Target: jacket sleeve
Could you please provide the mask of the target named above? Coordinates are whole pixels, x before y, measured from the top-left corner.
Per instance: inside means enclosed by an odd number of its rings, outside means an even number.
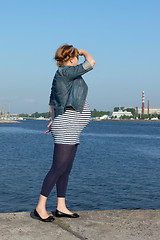
[[[54,115],[54,105],[52,103],[50,106],[50,112],[51,120],[53,120],[55,116]]]
[[[63,75],[64,76],[70,81],[71,81],[84,74],[89,71],[93,69],[91,65],[88,60],[84,61],[83,63],[76,66],[68,66],[64,67],[62,71]]]
[[[51,93],[49,99],[49,105],[54,105],[54,102],[52,94],[52,87],[51,89]]]

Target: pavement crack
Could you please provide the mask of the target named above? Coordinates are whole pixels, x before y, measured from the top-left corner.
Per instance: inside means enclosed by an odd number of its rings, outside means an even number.
[[[73,235],[79,239],[84,240],[89,239],[86,237],[84,237],[80,235],[80,234],[76,232],[71,229],[70,229],[69,225],[67,228],[66,224],[62,223],[58,222],[60,221],[55,220],[54,222],[53,220],[53,224],[55,224],[64,230],[71,233]]]

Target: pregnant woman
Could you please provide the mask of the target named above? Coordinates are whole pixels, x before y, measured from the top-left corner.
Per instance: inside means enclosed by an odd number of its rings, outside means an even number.
[[[76,218],[80,216],[76,213],[73,213],[67,209],[65,202],[65,198],[69,176],[76,153],[77,147],[80,143],[79,138],[82,131],[87,125],[89,123],[91,115],[89,105],[86,100],[88,89],[87,85],[82,77],[82,75],[93,69],[95,61],[91,55],[86,50],[80,49],[78,50],[71,45],[67,45],[65,44],[56,50],[55,59],[57,61],[58,69],[55,74],[52,85],[50,99],[50,105],[51,121],[48,126],[46,133],[51,131],[54,141],[54,145],[53,162],[51,167],[44,180],[41,191],[38,204],[33,214],[41,220],[41,221],[50,222],[54,220],[53,216],[49,216],[46,210],[46,202],[49,195],[55,184],[56,184],[57,194],[57,208],[55,214],[56,217],[65,217]],[[84,56],[85,60],[82,64],[78,64],[79,55]]]

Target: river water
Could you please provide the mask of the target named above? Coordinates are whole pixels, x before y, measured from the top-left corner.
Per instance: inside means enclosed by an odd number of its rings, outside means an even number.
[[[160,122],[134,122],[107,121],[99,122],[91,121],[81,134],[78,148],[69,181],[66,198],[67,207],[71,210],[96,210],[119,209],[160,209]],[[20,123],[8,123],[0,124],[0,212],[33,211],[38,200],[43,180],[51,165],[52,161],[54,143],[51,134],[44,134],[48,121],[25,120]],[[56,188],[54,187],[47,201],[47,210],[56,210]]]

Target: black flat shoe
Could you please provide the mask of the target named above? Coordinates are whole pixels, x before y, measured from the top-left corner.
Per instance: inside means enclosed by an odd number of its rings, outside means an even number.
[[[51,216],[47,217],[49,218],[43,219],[42,219],[36,210],[35,208],[34,212],[34,216],[38,217],[39,219],[40,220],[44,222],[50,222],[54,221],[54,218]]]
[[[69,214],[64,213],[59,211],[59,210],[56,209],[55,216],[58,217],[65,217],[74,218],[78,218],[79,216],[77,213]]]

